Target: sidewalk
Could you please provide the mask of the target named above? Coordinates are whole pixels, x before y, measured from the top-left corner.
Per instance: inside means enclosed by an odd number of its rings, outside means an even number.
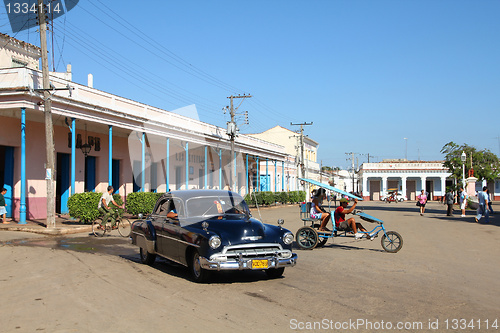
[[[92,228],[91,224],[85,224],[76,219],[71,218],[69,215],[56,216],[55,223],[55,228],[46,228],[46,219],[33,220],[27,221],[26,224],[19,224],[15,221],[11,221],[7,224],[0,223],[0,231],[15,231],[28,232],[55,236],[76,233],[91,232]],[[8,223],[9,219],[7,219]]]

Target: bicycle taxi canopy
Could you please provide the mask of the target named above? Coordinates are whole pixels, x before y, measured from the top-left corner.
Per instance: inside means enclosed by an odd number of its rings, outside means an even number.
[[[321,183],[317,181],[309,179],[304,178],[300,178],[298,179],[320,187],[333,191],[351,198],[354,199],[363,200],[363,198],[361,198],[352,194],[339,189],[329,185]]]

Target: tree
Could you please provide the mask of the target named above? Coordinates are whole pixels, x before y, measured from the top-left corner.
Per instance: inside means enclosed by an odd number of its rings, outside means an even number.
[[[441,153],[445,155],[445,159],[444,166],[447,167],[454,177],[458,180],[462,178],[462,165],[461,156],[463,151],[467,156],[465,165],[466,178],[471,167],[474,171],[474,176],[480,180],[486,180],[490,182],[495,181],[500,175],[500,162],[498,157],[493,153],[487,149],[485,149],[478,151],[475,147],[464,144],[460,146],[453,142],[449,142],[441,149]],[[471,163],[471,155],[472,157],[472,166]]]

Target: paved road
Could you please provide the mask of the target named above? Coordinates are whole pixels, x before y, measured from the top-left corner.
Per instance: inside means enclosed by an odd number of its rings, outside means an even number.
[[[234,272],[215,275],[213,283],[202,285],[191,283],[184,267],[160,260],[153,268],[140,264],[136,249],[125,240],[116,236],[99,239],[83,234],[64,237],[50,237],[18,232],[0,232],[0,310],[0,332],[75,332],[234,331],[283,332],[305,328],[334,328],[344,326],[346,332],[388,332],[388,326],[406,325],[407,332],[457,332],[500,331],[491,327],[492,322],[500,320],[499,262],[500,218],[494,215],[490,225],[474,223],[472,211],[465,218],[445,216],[445,206],[430,203],[425,217],[418,216],[414,203],[390,204],[362,202],[366,212],[384,220],[387,229],[397,231],[404,236],[404,248],[396,255],[382,251],[379,238],[372,241],[358,241],[338,238],[328,242],[324,248],[307,251],[296,250],[300,259],[296,267],[287,269],[282,279],[268,280],[263,272]],[[263,221],[274,223],[280,217],[285,218],[285,226],[294,232],[302,225],[298,217],[298,206],[261,209]],[[464,323],[453,319],[466,319],[469,327],[459,328]],[[259,217],[257,210],[252,209],[253,216]],[[470,325],[474,319],[474,330]]]

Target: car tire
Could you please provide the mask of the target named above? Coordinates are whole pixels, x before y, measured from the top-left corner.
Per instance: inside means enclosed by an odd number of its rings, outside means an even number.
[[[149,253],[146,249],[140,248],[140,259],[141,263],[146,264],[152,266],[154,263],[156,258],[156,254]]]
[[[272,279],[281,277],[283,275],[285,268],[283,267],[279,268],[273,268],[265,270],[266,273],[268,277]]]
[[[209,271],[202,268],[200,264],[199,258],[200,258],[199,254],[197,250],[192,250],[191,253],[189,263],[189,268],[193,281],[199,283],[203,283],[207,281],[209,277],[210,273]]]

